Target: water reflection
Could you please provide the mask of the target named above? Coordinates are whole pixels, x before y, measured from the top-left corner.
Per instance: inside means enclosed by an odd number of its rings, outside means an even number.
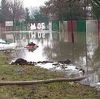
[[[64,39],[60,37],[59,33],[53,32],[55,33],[50,34],[48,33],[45,39],[31,39],[33,42],[39,46],[34,52],[30,52],[26,49],[22,49],[18,51],[17,52],[16,57],[20,57],[26,59],[28,61],[32,61],[36,62],[41,61],[57,61],[62,60],[71,59],[74,64],[83,69],[87,72],[89,78],[80,83],[88,84],[92,86],[96,83],[100,81],[100,67],[99,69],[100,61],[99,63],[100,57],[100,44],[99,46],[96,37],[97,37],[96,33],[95,35],[91,33],[89,34],[81,33],[77,33],[77,39],[75,43],[68,42],[67,38]],[[44,65],[40,65],[41,67],[48,68],[48,69],[52,68],[52,66],[51,64],[48,64]],[[51,38],[52,35],[52,39]],[[87,39],[86,37],[87,35]]]

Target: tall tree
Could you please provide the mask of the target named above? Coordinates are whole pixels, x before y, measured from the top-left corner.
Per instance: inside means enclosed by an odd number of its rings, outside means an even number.
[[[25,11],[25,20],[27,24],[30,23],[30,13],[28,8],[26,8]]]
[[[23,5],[23,1],[17,0],[12,1],[14,2],[9,1],[9,7],[12,11],[12,16],[15,20],[19,20],[25,18],[25,11]]]
[[[1,3],[1,15],[2,21],[9,20],[10,20],[10,16],[11,14],[9,10],[9,4],[7,0],[2,0]]]
[[[41,10],[36,10],[32,13],[31,17],[32,21],[37,23],[40,22],[47,22],[48,21],[48,17],[41,12]]]
[[[5,21],[9,20],[8,21],[13,19],[17,20],[21,19],[25,17],[25,13],[23,5],[23,4],[24,3],[19,0],[12,0],[14,1],[10,0],[2,0],[1,3],[1,12],[3,20]]]
[[[98,21],[98,40],[100,43],[100,1],[98,0],[91,0],[92,8],[93,13],[95,17]]]
[[[95,17],[99,20],[100,18],[100,1],[98,0],[91,0],[92,10]]]
[[[50,14],[53,16],[54,20],[55,18],[61,20],[69,20],[70,18],[75,19],[83,19],[85,17],[84,12],[83,6],[80,5],[82,4],[80,0],[48,0],[50,1],[46,2],[44,7],[41,7],[41,9],[45,14],[50,15]]]

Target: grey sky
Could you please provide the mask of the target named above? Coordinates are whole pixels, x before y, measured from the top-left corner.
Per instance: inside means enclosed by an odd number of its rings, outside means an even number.
[[[44,2],[49,0],[23,0],[24,2],[24,6],[27,7],[38,7],[45,4],[44,3]]]
[[[21,0],[19,1],[23,1],[25,7],[38,7],[45,4],[44,3],[44,2],[49,0]],[[15,0],[11,0],[13,1]],[[1,3],[1,0],[0,1]]]

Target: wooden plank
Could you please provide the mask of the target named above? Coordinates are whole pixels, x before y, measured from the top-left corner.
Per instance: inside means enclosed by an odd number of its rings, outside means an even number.
[[[40,80],[26,81],[0,81],[0,86],[11,85],[27,85],[40,84],[45,84],[57,82],[71,82],[80,81],[86,78],[87,77],[80,77],[78,78],[68,78],[70,79],[64,78],[58,78],[54,79]]]

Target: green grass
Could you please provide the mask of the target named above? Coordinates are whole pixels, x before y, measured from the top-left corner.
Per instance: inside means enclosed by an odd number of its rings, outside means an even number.
[[[81,85],[77,83],[61,82],[57,82],[59,83],[42,84],[37,85],[23,86],[0,86],[0,99],[100,99],[100,93],[95,90],[95,89],[88,86]],[[0,79],[1,81],[12,80],[12,81],[17,80],[33,80],[53,78],[61,77],[65,76],[61,73],[57,72],[53,72],[46,69],[40,68],[39,67],[26,65],[27,66],[12,65],[8,65],[7,62],[7,57],[3,54],[1,52],[0,57]]]

